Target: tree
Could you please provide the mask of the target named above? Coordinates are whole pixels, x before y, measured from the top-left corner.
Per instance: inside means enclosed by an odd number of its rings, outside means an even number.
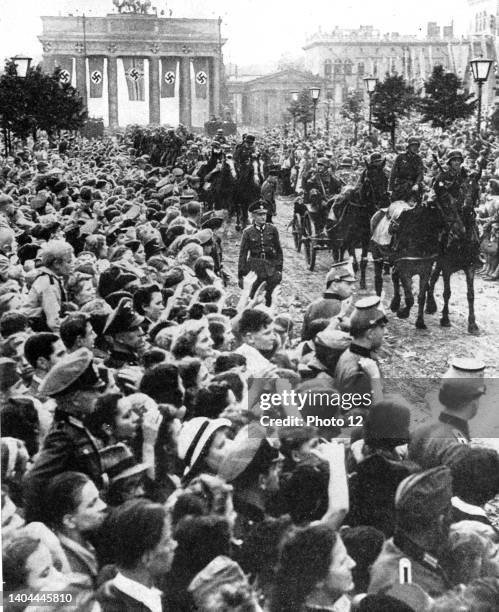
[[[499,107],[496,107],[490,118],[490,124],[493,130],[497,133],[499,133]]]
[[[30,133],[36,141],[38,130],[45,130],[50,137],[62,130],[76,130],[84,125],[87,117],[83,101],[76,89],[69,84],[61,81],[61,68],[56,68],[52,75],[44,73],[40,66],[30,69],[24,79],[17,76],[15,64],[11,61],[6,64],[5,72],[0,79],[0,107],[2,114],[2,126],[7,149],[10,149],[10,133],[21,138],[26,138]]]
[[[443,66],[438,65],[433,68],[433,71],[429,79],[425,84],[425,88],[426,96],[420,100],[418,106],[422,113],[422,121],[431,123],[433,127],[446,128],[456,120],[469,117],[474,113],[476,106],[473,94],[464,93],[462,81],[453,73],[445,72]]]
[[[360,91],[353,91],[348,94],[347,98],[343,104],[340,112],[341,116],[353,122],[354,126],[354,144],[357,144],[358,125],[363,119],[363,93]]]
[[[313,112],[314,104],[308,89],[303,89],[300,93],[297,101],[292,101],[287,110],[299,123],[302,123],[304,130],[304,136],[307,137],[307,124],[311,122],[313,118]]]
[[[398,122],[401,117],[408,116],[415,104],[415,96],[412,88],[405,83],[403,76],[387,74],[383,82],[378,82],[373,97],[373,125],[382,132],[389,132],[391,137],[391,142],[393,149],[395,146],[395,135]]]

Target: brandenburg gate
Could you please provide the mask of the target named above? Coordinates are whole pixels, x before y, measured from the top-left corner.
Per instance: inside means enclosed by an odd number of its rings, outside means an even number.
[[[165,124],[176,126],[179,122],[188,127],[203,127],[212,115],[219,115],[222,65],[222,40],[220,32],[220,20],[206,19],[181,19],[134,13],[121,13],[98,17],[73,16],[55,17],[42,17],[43,33],[39,38],[43,47],[43,61],[45,70],[50,71],[57,65],[62,69],[61,79],[74,85],[86,101],[89,117],[102,118],[105,125],[114,128],[131,124]]]

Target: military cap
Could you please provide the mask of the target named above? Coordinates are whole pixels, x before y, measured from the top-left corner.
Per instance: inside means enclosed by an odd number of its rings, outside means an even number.
[[[440,466],[435,468],[409,476],[400,483],[397,489],[395,497],[395,506],[397,511],[435,519],[441,514],[445,513],[451,506],[451,499],[453,495],[452,484],[452,478],[450,469],[445,466]]]
[[[343,331],[336,329],[334,329],[328,326],[314,337],[314,342],[331,349],[343,351],[350,347],[351,342],[351,338],[349,334]]]
[[[250,205],[248,208],[248,212],[255,214],[262,213],[266,213],[269,211],[268,210],[263,200],[258,200]]]
[[[247,141],[255,141],[256,137],[254,135],[250,134],[246,134],[244,139]]]
[[[164,246],[161,242],[160,238],[156,236],[146,241],[144,247],[145,252],[146,260],[155,255],[161,254],[161,251]]]
[[[459,159],[462,163],[465,160],[461,151],[456,149],[449,152],[447,156],[447,161],[448,163],[455,159]]]
[[[54,397],[80,390],[97,390],[102,389],[105,385],[94,366],[92,352],[86,348],[81,348],[62,357],[50,370],[40,385],[40,393],[45,396]]]
[[[279,451],[266,437],[266,431],[258,422],[253,421],[241,429],[234,439],[229,451],[225,456],[220,465],[218,472],[219,476],[229,483],[233,481],[244,473],[250,465],[255,467],[256,471],[261,470],[262,473],[268,471],[272,463],[280,459],[282,456]]]
[[[106,334],[111,335],[122,332],[132,331],[139,328],[144,321],[144,317],[138,314],[133,308],[133,304],[131,298],[123,297],[119,302],[117,306],[109,316],[103,333]]]
[[[222,428],[230,428],[232,424],[228,419],[223,418],[211,419],[204,417],[196,417],[184,422],[179,432],[177,441],[179,457],[184,461],[185,467],[184,475],[188,474],[209,446],[215,433]]]
[[[407,146],[416,145],[420,145],[421,143],[421,142],[420,138],[416,137],[412,136],[414,137],[410,137],[408,140]]]
[[[324,157],[320,157],[317,161],[317,165],[322,165],[326,167],[328,167],[330,166],[330,162],[328,158]]]
[[[377,152],[371,154],[369,160],[369,164],[373,165],[377,165],[383,163],[385,160],[381,153]]]
[[[381,324],[386,324],[388,321],[384,312],[379,308],[380,304],[380,298],[377,296],[371,296],[359,300],[355,305],[355,309],[350,319],[350,331],[364,331]]]
[[[357,279],[350,268],[348,261],[343,261],[332,265],[331,268],[326,277],[326,288],[329,288],[332,282],[339,281],[356,282]]]
[[[483,361],[472,358],[454,358],[450,361],[448,370],[443,374],[439,394],[439,401],[450,408],[458,406],[464,402],[470,401],[479,397],[485,393],[486,387],[484,380],[484,375],[485,365]]]
[[[347,168],[351,168],[353,164],[352,158],[347,156],[346,156],[342,158],[340,163],[340,167]]]
[[[224,219],[223,213],[219,213],[212,211],[209,212],[202,215],[200,223],[201,229],[209,229],[213,230],[218,229],[223,225]]]
[[[111,308],[115,309],[123,298],[126,298],[132,300],[134,296],[130,292],[123,290],[115,291],[111,293],[106,296],[105,301],[109,304]]]

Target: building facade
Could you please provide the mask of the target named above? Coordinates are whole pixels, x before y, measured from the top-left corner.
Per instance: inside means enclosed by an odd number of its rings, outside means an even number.
[[[222,40],[220,30],[220,20],[208,19],[175,19],[135,13],[121,13],[98,17],[42,17],[43,31],[39,38],[43,47],[43,61],[45,69],[51,71],[57,64],[62,69],[61,78],[74,85],[86,101],[89,116],[103,119],[105,125],[113,129],[130,124],[165,124],[176,126],[179,122],[190,128],[202,128],[212,115],[220,115],[221,81],[223,77]]]
[[[289,121],[289,115],[285,116],[292,100],[291,92],[298,91],[312,87],[322,87],[323,83],[321,79],[310,73],[296,70],[286,70],[258,77],[229,79],[227,83],[233,118],[238,125],[261,127],[273,126]]]

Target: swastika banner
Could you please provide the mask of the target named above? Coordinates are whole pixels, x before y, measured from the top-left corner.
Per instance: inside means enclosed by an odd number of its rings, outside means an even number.
[[[73,59],[71,56],[57,55],[54,57],[54,61],[53,68],[59,67],[61,70],[60,74],[59,79],[62,84],[71,84],[72,80],[73,72]]]
[[[161,61],[161,98],[170,98],[175,96],[175,88],[177,76],[178,61],[176,57],[164,57]]]
[[[103,92],[104,57],[92,56],[88,58],[89,68],[89,81],[90,87],[89,86],[90,98],[103,98]]]
[[[145,101],[144,69],[144,58],[128,57],[123,57],[123,62],[129,97],[129,101]]]
[[[196,98],[207,98],[208,90],[208,58],[204,57],[194,58],[193,61],[194,74],[195,88],[195,92]]]

